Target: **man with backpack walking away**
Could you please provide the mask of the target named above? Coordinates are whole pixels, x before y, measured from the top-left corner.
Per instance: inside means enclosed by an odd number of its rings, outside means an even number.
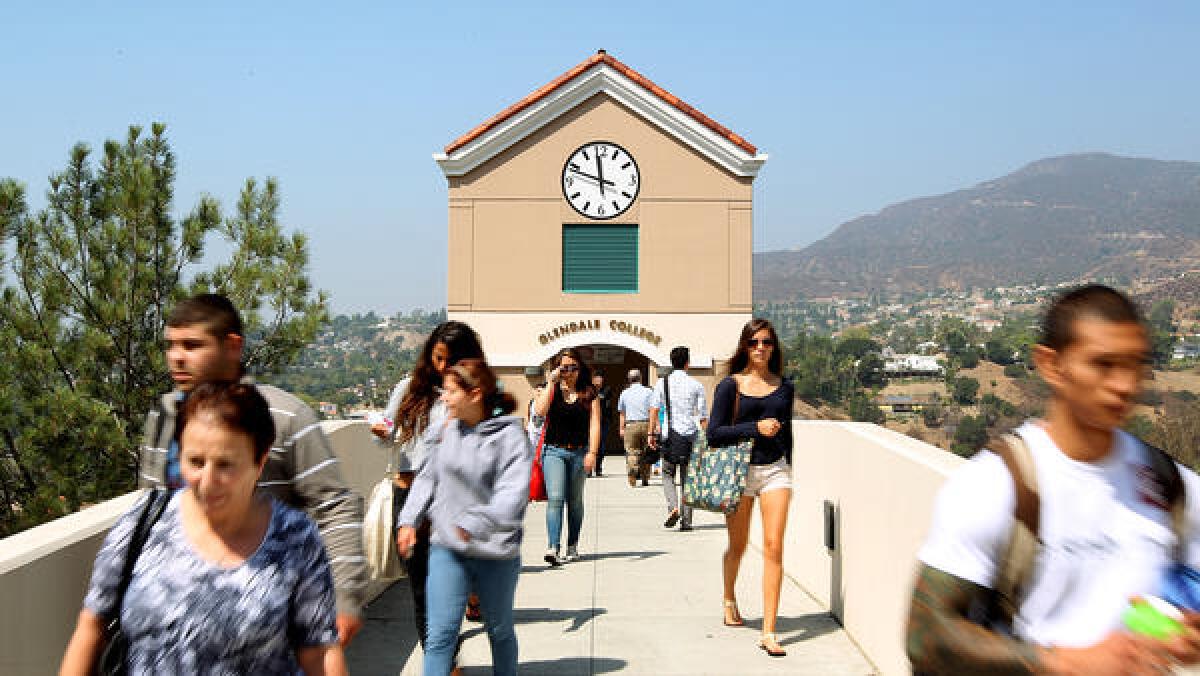
[[[1196,527],[1200,522],[1200,477],[1119,428],[1135,404],[1151,351],[1147,333],[1136,306],[1125,295],[1104,286],[1090,285],[1062,294],[1047,309],[1032,357],[1051,393],[1044,420],[1029,420],[1013,434],[994,442],[951,475],[936,500],[930,531],[922,548],[907,628],[906,647],[915,674],[1156,674],[1169,672],[1174,665],[1200,662],[1200,615],[1185,609],[1174,633],[1161,638],[1127,629],[1131,600],[1163,594],[1180,565],[1200,566]]]
[[[664,528],[672,528],[679,522],[681,531],[692,531],[692,508],[681,503],[683,488],[687,475],[688,462],[697,434],[705,428],[707,419],[704,387],[685,372],[690,366],[690,350],[684,346],[677,346],[669,352],[673,370],[656,384],[649,414],[650,427],[649,442],[652,447],[661,447],[663,489],[667,504],[667,517],[663,524]],[[667,412],[666,435],[659,427],[659,411],[665,406]],[[678,487],[674,483],[678,475]]]

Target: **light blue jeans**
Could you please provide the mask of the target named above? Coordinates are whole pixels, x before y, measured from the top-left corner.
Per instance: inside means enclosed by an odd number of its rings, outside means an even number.
[[[575,450],[565,449],[549,444],[544,444],[542,461],[547,493],[546,523],[550,548],[559,549],[561,536],[563,509],[565,503],[568,519],[568,529],[567,546],[575,546],[578,542],[584,514],[583,494],[585,479],[583,464],[586,450],[582,449]]]
[[[516,585],[521,566],[520,558],[492,560],[466,557],[438,545],[432,545],[429,557],[429,571],[426,585],[428,625],[424,657],[424,676],[447,676],[454,664],[461,624],[469,593],[473,588],[478,595],[492,654],[493,672],[496,676],[517,676],[518,643],[514,629],[513,610]]]

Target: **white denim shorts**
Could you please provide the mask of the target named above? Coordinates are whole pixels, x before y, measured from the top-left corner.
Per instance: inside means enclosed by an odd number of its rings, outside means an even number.
[[[754,497],[773,490],[792,488],[791,475],[792,470],[786,459],[782,457],[770,465],[750,465],[747,475],[745,490],[743,494],[746,497]]]

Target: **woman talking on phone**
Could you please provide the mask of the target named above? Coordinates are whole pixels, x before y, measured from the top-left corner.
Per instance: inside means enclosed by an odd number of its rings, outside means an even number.
[[[576,348],[565,348],[557,354],[545,388],[534,402],[534,413],[545,418],[542,462],[547,494],[546,519],[549,545],[543,559],[553,567],[578,559],[578,542],[584,514],[583,493],[585,476],[594,469],[601,438],[601,408],[591,384],[591,371]],[[568,515],[567,549],[563,558],[559,556],[564,504]]]

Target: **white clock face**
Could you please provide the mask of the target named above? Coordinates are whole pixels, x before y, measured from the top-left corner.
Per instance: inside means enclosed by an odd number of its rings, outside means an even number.
[[[562,172],[562,186],[564,197],[579,214],[594,219],[608,219],[618,216],[628,210],[638,195],[640,188],[640,174],[635,160],[627,151],[617,144],[604,141],[594,141],[581,146],[568,157]]]

